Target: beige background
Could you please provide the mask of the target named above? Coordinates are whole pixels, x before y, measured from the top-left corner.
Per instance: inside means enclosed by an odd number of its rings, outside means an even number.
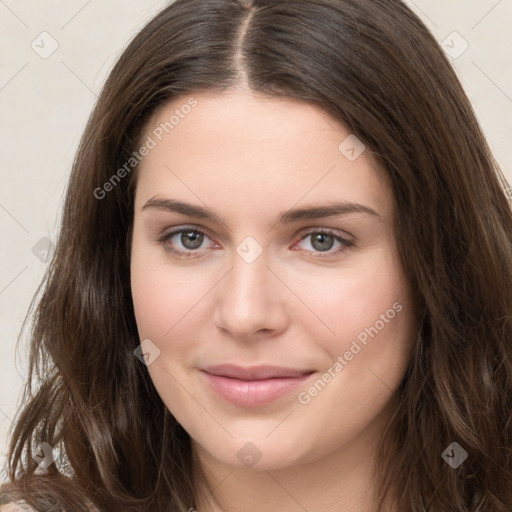
[[[23,344],[15,357],[16,339],[27,308],[45,271],[44,250],[49,243],[44,238],[55,240],[65,186],[79,138],[100,88],[110,68],[128,41],[168,1],[146,0],[0,0],[0,47],[2,58],[0,65],[0,183],[0,231],[2,235],[0,250],[0,341],[2,345],[0,364],[0,466],[4,461],[6,439],[26,371],[26,352]],[[512,17],[512,0],[407,0],[407,4],[419,14],[448,53],[473,104],[484,131],[507,178],[512,182],[512,155],[510,136],[512,129],[512,35],[509,28]]]

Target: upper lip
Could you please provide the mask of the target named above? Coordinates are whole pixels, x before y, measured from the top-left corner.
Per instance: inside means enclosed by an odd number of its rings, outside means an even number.
[[[256,366],[243,368],[235,365],[227,364],[222,365],[210,366],[202,369],[203,371],[213,375],[221,376],[243,380],[260,380],[274,378],[297,378],[314,372],[311,370],[300,370],[283,367],[273,366]]]

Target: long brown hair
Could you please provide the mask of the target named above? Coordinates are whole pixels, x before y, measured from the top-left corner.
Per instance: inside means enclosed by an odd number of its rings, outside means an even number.
[[[134,350],[139,344],[130,290],[129,262],[135,169],[104,194],[95,193],[130,159],[139,146],[143,128],[155,110],[176,97],[208,90],[222,92],[245,81],[252,90],[269,96],[294,98],[314,105],[341,121],[364,142],[389,176],[396,213],[395,225],[401,260],[418,305],[418,335],[410,364],[399,391],[399,405],[385,434],[374,475],[382,511],[388,505],[407,512],[511,512],[512,503],[512,211],[503,190],[508,186],[491,154],[463,88],[437,42],[416,15],[399,0],[176,0],[159,14],[132,40],[109,76],[84,133],[71,173],[56,252],[36,300],[30,337],[30,372],[21,409],[12,432],[8,469],[11,481],[3,486],[3,501],[23,499],[40,511],[86,511],[90,501],[101,511],[185,511],[198,506],[192,479],[193,457],[189,436],[165,407]],[[36,447],[45,441],[62,455],[40,475],[32,456]],[[467,459],[455,470],[441,456],[454,441],[467,452]],[[392,504],[390,497],[398,484],[401,491]]]

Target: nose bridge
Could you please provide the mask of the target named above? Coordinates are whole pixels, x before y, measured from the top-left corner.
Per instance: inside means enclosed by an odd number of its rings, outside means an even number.
[[[238,247],[237,254],[233,256],[232,269],[230,278],[232,290],[237,290],[239,299],[255,299],[268,293],[268,275],[269,271],[267,267],[269,262],[267,256],[263,253],[253,260],[240,255],[241,249]]]
[[[255,317],[254,315],[262,313],[262,308],[269,298],[269,284],[268,274],[270,273],[267,267],[268,259],[263,253],[257,257],[254,261],[246,259],[238,253],[233,255],[232,264],[232,268],[224,294],[226,301],[237,315],[242,319],[249,316]]]
[[[268,255],[262,247],[258,248],[252,240],[246,240],[240,244],[232,255],[231,270],[223,281],[222,288],[217,298],[216,317],[216,322],[219,327],[229,331],[236,337],[244,338],[262,330],[270,330],[274,331],[282,327],[285,321],[284,312],[280,306],[280,293],[277,287],[277,281],[267,266],[269,264]]]

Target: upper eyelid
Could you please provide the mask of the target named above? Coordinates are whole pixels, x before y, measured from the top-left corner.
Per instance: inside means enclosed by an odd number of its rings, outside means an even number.
[[[210,235],[208,230],[196,226],[188,225],[180,226],[176,227],[166,230],[162,233],[161,238],[168,238],[177,234],[187,231],[191,231],[198,232],[207,236],[211,239],[214,239]]]
[[[355,237],[349,233],[335,228],[321,227],[311,227],[300,230],[300,236],[307,236],[311,234],[318,233],[328,233],[343,239],[354,239]]]

